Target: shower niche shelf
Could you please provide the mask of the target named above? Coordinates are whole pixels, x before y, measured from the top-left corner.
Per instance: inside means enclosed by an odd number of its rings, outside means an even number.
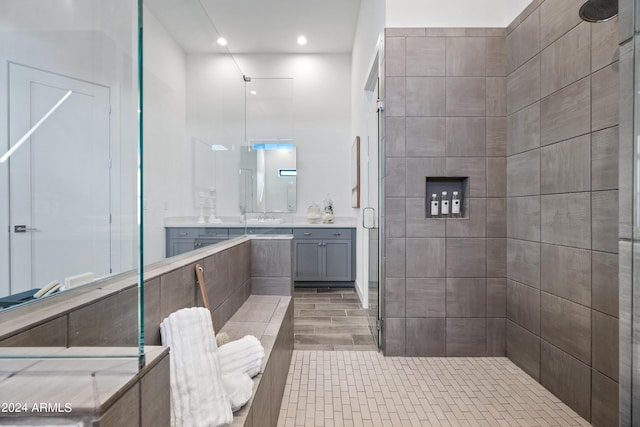
[[[426,177],[425,182],[425,217],[428,219],[436,218],[441,219],[464,219],[468,218],[468,201],[469,177]],[[439,216],[431,215],[430,203],[432,194],[437,194],[439,203],[443,191],[446,191],[450,202],[454,191],[458,192],[460,200],[460,216],[454,217],[450,214],[445,216],[437,215]]]

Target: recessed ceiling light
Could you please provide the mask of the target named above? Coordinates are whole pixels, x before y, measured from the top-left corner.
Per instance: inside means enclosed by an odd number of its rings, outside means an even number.
[[[251,90],[250,93],[251,95],[255,95],[258,93],[254,90]]]
[[[217,43],[222,46],[226,46],[227,44],[227,40],[225,38],[221,37],[220,36],[217,40]]]
[[[307,44],[307,40],[305,36],[299,36],[297,40],[297,43],[300,45],[305,45]]]

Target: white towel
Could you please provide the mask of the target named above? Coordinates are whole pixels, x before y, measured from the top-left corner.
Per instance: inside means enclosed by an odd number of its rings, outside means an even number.
[[[238,370],[246,373],[251,377],[256,376],[260,371],[265,354],[264,349],[260,342],[255,336],[248,335],[238,340],[232,341],[218,348],[218,355],[221,369],[223,373],[233,372]]]
[[[230,401],[226,395],[222,381],[210,311],[205,308],[185,308],[174,313],[162,321],[160,328],[163,344],[170,347],[170,357],[171,425],[175,427],[214,427],[231,425],[233,418]]]
[[[253,389],[253,381],[246,373],[239,371],[234,371],[236,372],[222,374],[222,381],[233,411],[234,413],[248,402],[252,395]]]

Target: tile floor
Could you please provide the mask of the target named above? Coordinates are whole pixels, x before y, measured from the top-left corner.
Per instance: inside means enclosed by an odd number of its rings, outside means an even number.
[[[297,288],[294,292],[294,348],[298,350],[323,350],[327,351],[342,350],[377,351],[369,328],[368,311],[361,308],[359,299],[354,288]]]
[[[589,424],[506,358],[423,358],[385,357],[376,352],[338,351],[297,351],[293,353],[277,427],[302,426],[350,427],[363,426],[380,427],[473,426],[589,426]]]

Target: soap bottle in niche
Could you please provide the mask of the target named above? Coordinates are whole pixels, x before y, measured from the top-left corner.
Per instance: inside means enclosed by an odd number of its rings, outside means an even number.
[[[454,191],[452,196],[451,203],[451,213],[453,217],[457,218],[461,217],[460,206],[460,199],[458,191]]]
[[[430,206],[430,217],[433,218],[437,218],[439,215],[439,203],[438,198],[436,193],[433,193],[431,197]]]
[[[446,191],[442,191],[441,204],[441,213],[443,217],[449,215],[449,201],[448,196]]]

